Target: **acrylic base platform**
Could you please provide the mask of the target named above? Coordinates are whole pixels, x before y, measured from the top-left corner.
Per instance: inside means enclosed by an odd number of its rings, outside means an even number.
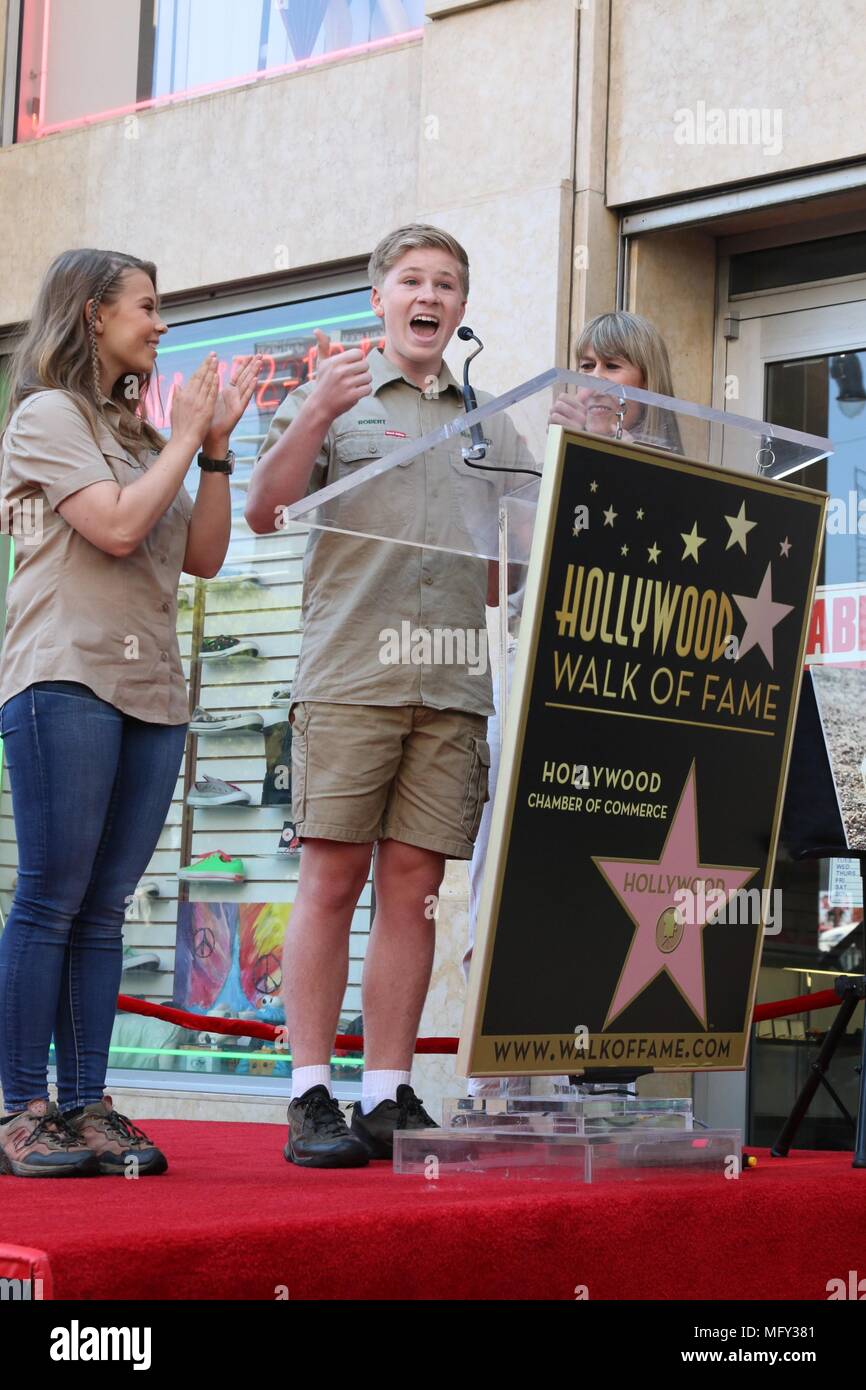
[[[459,1128],[398,1131],[394,1137],[394,1173],[439,1180],[471,1174],[509,1178],[562,1181],[582,1183],[651,1182],[717,1175],[720,1181],[726,1177],[739,1177],[742,1164],[742,1138],[739,1130],[691,1130],[635,1126],[609,1133],[546,1133],[530,1130],[483,1128]]]
[[[562,1091],[545,1095],[446,1098],[443,1102],[442,1129],[513,1129],[541,1133],[596,1134],[612,1133],[629,1128],[667,1128],[691,1131],[693,1126],[692,1098],[647,1098],[631,1095],[566,1093]]]

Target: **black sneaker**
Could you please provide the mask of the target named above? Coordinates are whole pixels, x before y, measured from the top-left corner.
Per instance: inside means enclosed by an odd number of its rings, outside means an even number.
[[[352,1107],[351,1130],[365,1145],[371,1158],[393,1158],[393,1135],[396,1130],[405,1130],[439,1128],[424,1109],[421,1099],[416,1096],[411,1086],[404,1084],[397,1087],[396,1101],[385,1099],[365,1116],[360,1101]]]
[[[289,1136],[284,1151],[285,1160],[301,1166],[333,1168],[365,1166],[368,1162],[368,1151],[359,1138],[350,1132],[338,1103],[330,1095],[325,1085],[318,1085],[311,1088],[300,1097],[291,1101],[288,1108]]]

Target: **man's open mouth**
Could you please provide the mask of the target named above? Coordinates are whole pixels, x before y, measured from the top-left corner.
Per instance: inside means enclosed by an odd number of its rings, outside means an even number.
[[[434,338],[438,332],[440,321],[437,316],[424,314],[420,314],[413,317],[410,321],[410,328],[417,337],[427,340]]]

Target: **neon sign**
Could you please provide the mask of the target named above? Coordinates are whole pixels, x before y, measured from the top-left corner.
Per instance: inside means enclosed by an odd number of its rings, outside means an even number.
[[[254,397],[256,407],[263,414],[271,414],[276,411],[286,394],[312,378],[318,356],[318,346],[313,342],[302,355],[284,354],[266,354]],[[174,395],[185,383],[187,378],[183,371],[177,370],[168,378],[160,372],[151,378],[144,397],[149,419],[156,429],[169,430]],[[384,348],[384,338],[366,335],[356,342],[331,344],[331,356],[358,346],[365,354],[375,347]],[[231,378],[232,371],[246,354],[236,354],[229,358],[218,358],[219,387],[221,391]],[[209,345],[197,343],[183,348],[175,347],[172,351],[189,350]],[[243,336],[249,341],[261,335],[252,332]]]

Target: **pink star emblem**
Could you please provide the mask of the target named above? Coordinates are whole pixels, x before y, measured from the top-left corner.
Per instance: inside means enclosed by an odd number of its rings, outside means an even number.
[[[704,864],[699,857],[695,766],[693,762],[658,860],[605,860],[593,855],[594,862],[637,927],[604,1024],[608,1026],[657,976],[666,971],[688,1004],[706,1029],[706,998],[703,956],[703,930],[707,919],[697,920],[704,897],[709,898],[708,911],[714,911],[713,891],[719,889],[729,896],[747,883],[758,869]],[[690,922],[678,908],[674,895],[684,889],[694,893],[695,914]],[[706,884],[705,894],[700,894],[700,883]]]
[[[746,620],[746,629],[740,641],[736,660],[741,659],[753,646],[760,646],[772,669],[774,665],[773,628],[792,611],[792,605],[775,602],[771,594],[771,566],[769,562],[758,593],[755,597],[739,595],[732,595]]]

